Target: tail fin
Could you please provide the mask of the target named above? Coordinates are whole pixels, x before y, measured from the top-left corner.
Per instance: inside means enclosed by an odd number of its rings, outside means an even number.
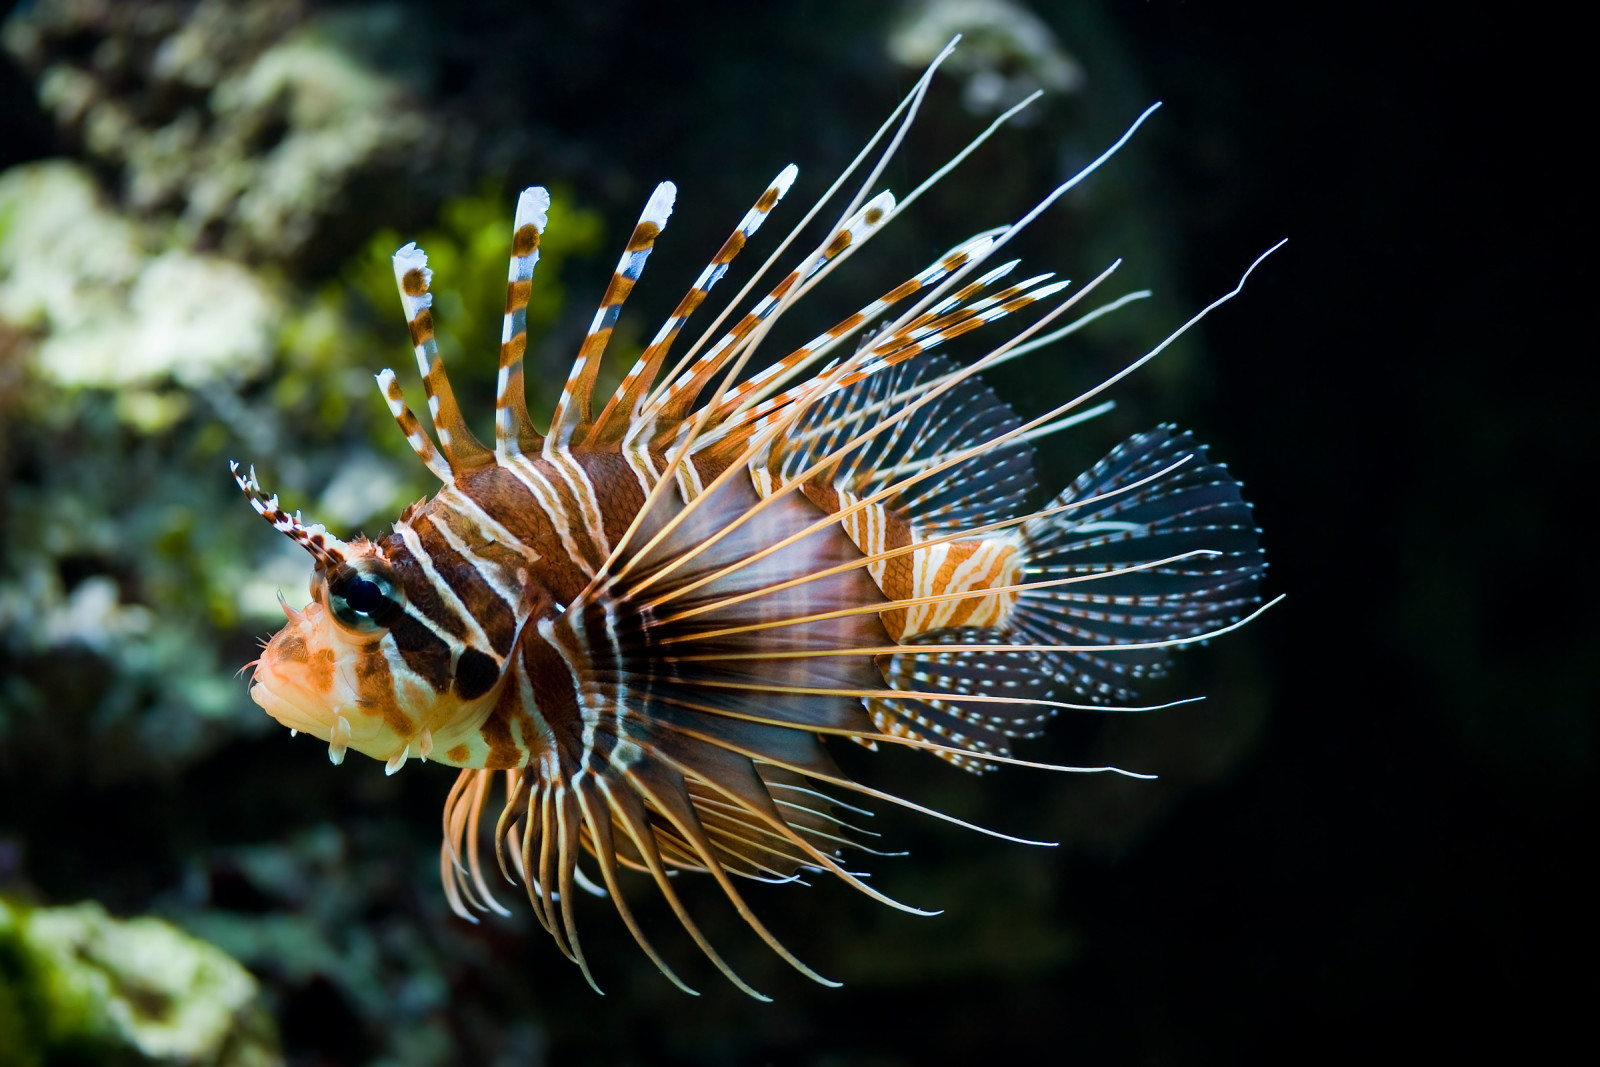
[[[1122,443],[1019,529],[1027,561],[1022,571],[1024,584],[1082,580],[1021,590],[1005,629],[954,628],[929,632],[906,640],[907,652],[881,657],[879,666],[890,688],[922,696],[873,699],[868,708],[881,732],[935,739],[951,747],[979,754],[975,759],[947,749],[937,754],[958,766],[979,773],[995,768],[981,754],[1009,755],[1011,739],[1039,735],[1045,722],[1075,694],[1095,705],[1131,701],[1137,681],[1161,675],[1172,645],[1239,620],[1260,602],[1259,587],[1266,565],[1252,518],[1237,481],[1185,432],[1162,426]],[[1015,653],[973,655],[961,647],[1018,645]],[[1040,646],[1105,646],[1106,651],[1063,651]],[[1145,566],[1197,551],[1216,553]]]
[[[1021,592],[1014,614],[1014,639],[1044,644],[1107,645],[1107,652],[1050,652],[1058,680],[1095,704],[1131,699],[1136,680],[1161,675],[1169,653],[1166,647],[1112,650],[1116,645],[1157,644],[1193,637],[1238,620],[1260,603],[1259,587],[1266,565],[1249,504],[1244,501],[1239,482],[1188,432],[1164,425],[1126,440],[1076,480],[1046,511],[1077,500],[1116,494],[1084,508],[1041,514],[1022,525],[1029,582],[1083,576],[1086,581]],[[1136,571],[1131,568],[1198,550],[1217,552]],[[1169,474],[1127,492],[1114,492],[1186,459]]]

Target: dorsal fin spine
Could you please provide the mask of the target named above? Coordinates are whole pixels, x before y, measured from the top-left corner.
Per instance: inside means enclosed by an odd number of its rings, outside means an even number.
[[[797,298],[812,281],[875,233],[893,214],[894,196],[886,190],[876,195],[831,236],[827,242],[792,271],[684,374],[667,386],[655,413],[658,419],[657,444],[662,443],[677,432],[678,426],[713,376],[748,348],[751,341],[778,310]]]
[[[663,325],[619,387],[596,422],[592,435],[597,440],[615,440],[636,420],[643,399],[651,387],[670,348],[688,317],[702,304],[714,286],[725,276],[730,265],[791,186],[799,170],[791,163],[781,171],[745,215]]]
[[[512,253],[508,267],[507,288],[499,361],[496,398],[496,455],[501,458],[539,447],[543,439],[533,426],[527,408],[523,364],[526,345],[526,314],[532,291],[532,278],[540,257],[540,245],[547,225],[550,196],[546,188],[534,186],[523,190],[519,197],[513,224]]]
[[[494,455],[479,442],[464,422],[438,351],[432,319],[431,271],[427,266],[427,255],[413,242],[398,250],[391,259],[419,368],[428,397],[430,414],[441,451],[453,474],[492,461]]]
[[[591,422],[591,396],[601,361],[622,306],[642,272],[657,238],[667,223],[675,202],[676,186],[667,180],[656,187],[639,218],[614,272],[569,375],[556,409],[547,438],[547,446],[564,447],[575,441],[581,441]]]

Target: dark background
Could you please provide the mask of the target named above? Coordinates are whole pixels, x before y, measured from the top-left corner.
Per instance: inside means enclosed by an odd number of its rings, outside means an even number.
[[[1282,235],[1291,238],[1236,301],[1204,322],[1197,368],[1132,423],[1175,417],[1197,428],[1247,481],[1285,603],[1246,631],[1194,656],[1200,688],[1265,709],[1219,723],[1242,738],[1214,773],[1190,769],[1157,804],[1098,836],[1075,822],[1137,800],[1020,771],[950,785],[951,807],[1025,835],[1074,826],[1076,846],[1043,854],[890,815],[888,830],[914,849],[893,885],[948,914],[932,921],[886,913],[852,955],[830,914],[865,915],[838,887],[761,894],[758,905],[808,961],[846,986],[825,991],[774,968],[755,972],[777,1005],[745,1003],[692,970],[708,996],[690,1001],[647,974],[621,935],[597,933],[606,999],[595,998],[525,919],[479,938],[474,968],[453,972],[444,1026],[462,1049],[489,1056],[516,1021],[553,1063],[912,1064],[1004,1059],[1139,1063],[1382,1061],[1489,1050],[1539,1059],[1574,1029],[1594,911],[1579,828],[1595,756],[1594,587],[1577,516],[1590,483],[1592,341],[1562,329],[1589,278],[1571,149],[1582,130],[1563,31],[1357,6],[1326,10],[1160,3],[1078,5],[1032,3],[1089,72],[1088,98],[1109,63],[1131,110],[1087,119],[1111,129],[1151,98],[1167,102],[1133,163],[1178,289],[1167,308],[1196,308],[1233,285],[1243,266]],[[829,3],[758,14],[736,5],[590,5],[530,17],[515,4],[454,4],[440,36],[415,45],[455,49],[435,92],[475,92],[474,51],[507,24],[501,47],[527,50],[520,92],[567,151],[537,177],[576,182],[616,234],[659,176],[712,189],[712,204],[744,203],[718,160],[754,153],[749,173],[769,173],[791,156],[821,172],[842,161],[915,76],[882,58],[882,10]],[[45,902],[97,897],[124,914],[155,906],[183,868],[176,855],[273,840],[321,820],[359,819],[374,795],[415,824],[418,856],[432,848],[442,773],[375,794],[277,738],[236,744],[163,782],[102,790],[8,771],[0,798],[29,863],[17,881]],[[285,1048],[296,1063],[361,1062],[384,1045],[373,1021],[316,985],[277,992]],[[7,73],[0,166],[60,151],[15,72]],[[963,909],[1006,921],[1013,893],[1028,896],[992,959],[965,955]],[[463,937],[421,880],[374,904],[437,925],[429,938]],[[210,796],[245,782],[269,790],[296,775],[292,799],[202,817]],[[1119,747],[1100,727],[1070,724],[1029,754],[1048,759]],[[1066,929],[1071,949],[1010,969],[1002,949]],[[189,839],[148,852],[125,841],[175,823]],[[1180,741],[1202,734],[1208,712],[1153,727]],[[1073,31],[1088,19],[1116,50],[1101,59]],[[887,781],[910,791],[927,769],[890,761]],[[1001,153],[1048,152],[1045,123]],[[984,193],[977,180],[935,203],[936,216],[960,216],[956,196]],[[370,865],[390,841],[351,845],[347,865]],[[213,872],[212,906],[227,906],[228,875]],[[735,964],[764,968],[748,945]],[[878,953],[917,962],[872,967]],[[1059,249],[1075,273],[1093,266]]]

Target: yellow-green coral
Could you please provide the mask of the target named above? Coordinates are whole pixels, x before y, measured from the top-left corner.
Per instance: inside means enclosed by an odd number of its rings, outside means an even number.
[[[211,1065],[268,1065],[280,1062],[274,1029],[259,1001],[257,983],[246,970],[220,950],[153,918],[114,920],[97,904],[32,909],[0,899],[0,1067],[27,1067],[69,1057],[88,1062],[110,1061],[207,1067]]]

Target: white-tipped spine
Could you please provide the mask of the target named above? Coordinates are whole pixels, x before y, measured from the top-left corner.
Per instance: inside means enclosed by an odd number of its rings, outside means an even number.
[[[428,267],[426,253],[413,242],[400,248],[392,257],[394,276],[408,323],[415,322],[421,313],[430,309],[432,304],[431,284],[432,272]],[[431,369],[435,345],[431,338],[414,346],[420,374],[426,377]],[[420,272],[422,292],[407,292],[407,278],[414,272]],[[431,402],[430,415],[437,417],[437,402]]]
[[[442,482],[449,483],[454,479],[449,468],[406,405],[393,369],[386,368],[374,376],[386,404],[416,455]]]
[[[640,222],[652,224],[659,228],[664,228],[674,207],[677,190],[676,185],[670,181],[663,181],[656,186],[641,215]]]
[[[403,306],[408,319],[413,319],[418,311],[431,307],[432,299],[431,293],[425,290],[431,287],[432,271],[427,265],[427,254],[412,241],[398,250],[391,256],[395,279],[400,291]],[[419,294],[406,293],[405,278],[412,270],[420,270],[424,291]]]
[[[542,234],[548,223],[548,212],[551,202],[551,196],[547,189],[541,186],[532,186],[523,190],[519,196],[514,221],[515,227],[519,229],[525,225],[531,224]]]
[[[549,192],[543,187],[534,186],[523,190],[519,196],[514,219],[514,235],[530,224],[541,239],[548,225],[548,212],[551,201]],[[508,282],[522,281],[531,279],[540,257],[538,243],[527,255],[511,255],[508,267]],[[509,341],[511,336],[511,316],[507,314],[501,342]]]

